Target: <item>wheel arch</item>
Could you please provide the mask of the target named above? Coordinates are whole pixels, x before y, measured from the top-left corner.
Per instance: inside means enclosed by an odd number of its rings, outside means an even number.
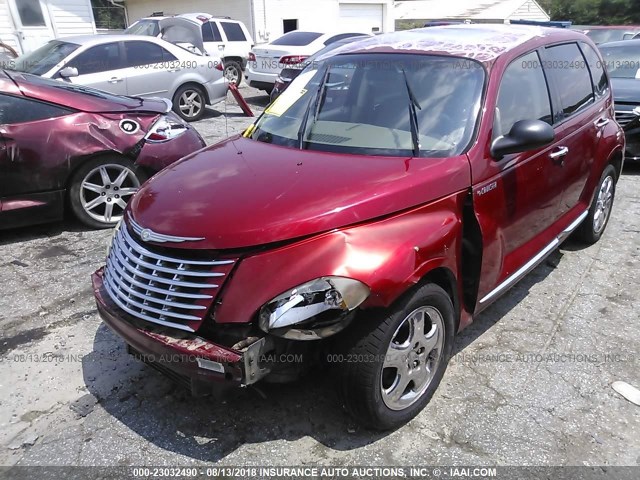
[[[171,98],[173,102],[178,91],[184,87],[192,86],[197,87],[201,90],[204,95],[205,99],[207,105],[210,105],[211,100],[210,99],[209,94],[207,90],[202,83],[199,82],[195,80],[189,80],[182,83],[175,89],[173,93]]]

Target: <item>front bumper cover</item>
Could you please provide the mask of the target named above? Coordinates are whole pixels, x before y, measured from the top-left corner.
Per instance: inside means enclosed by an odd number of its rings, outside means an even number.
[[[110,298],[103,286],[103,268],[92,274],[93,289],[98,311],[103,321],[128,344],[130,353],[174,379],[189,386],[195,395],[210,389],[212,383],[217,383],[219,387],[224,387],[248,385],[257,382],[269,373],[269,369],[261,367],[260,357],[264,354],[269,342],[264,337],[240,351],[216,344],[197,335],[156,326],[135,318],[121,311]]]

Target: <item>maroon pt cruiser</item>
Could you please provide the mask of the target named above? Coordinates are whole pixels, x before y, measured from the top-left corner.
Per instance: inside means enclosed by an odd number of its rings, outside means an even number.
[[[394,428],[411,419],[428,403],[444,374],[457,333],[553,251],[572,232],[586,244],[598,241],[606,227],[623,161],[624,135],[614,118],[610,84],[595,45],[581,33],[540,27],[461,25],[394,33],[351,43],[309,66],[242,136],[236,136],[182,160],[157,175],[135,195],[116,234],[105,266],[92,277],[98,308],[103,320],[128,343],[131,352],[199,392],[236,385],[296,379],[316,361],[332,364],[346,408],[363,424],[380,429]]]

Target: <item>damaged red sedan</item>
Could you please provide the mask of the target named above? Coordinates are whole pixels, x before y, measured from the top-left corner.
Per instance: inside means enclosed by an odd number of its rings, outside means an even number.
[[[258,382],[293,380],[321,361],[333,368],[347,410],[363,424],[380,429],[395,428],[412,418],[427,404],[444,375],[457,333],[530,271],[572,233],[585,243],[596,243],[607,227],[624,158],[624,134],[615,120],[609,80],[593,42],[573,31],[522,26],[460,25],[396,33],[350,43],[309,66],[242,136],[237,136],[181,160],[154,177],[133,198],[112,243],[106,266],[93,275],[93,286],[99,312],[106,323],[129,344],[130,351],[198,393]]]
[[[119,221],[129,199],[147,178],[180,158],[205,146],[204,141],[195,130],[171,112],[170,101],[117,96],[89,88],[16,72],[0,71],[0,229],[59,220],[67,206],[80,221],[94,228],[111,227]]]

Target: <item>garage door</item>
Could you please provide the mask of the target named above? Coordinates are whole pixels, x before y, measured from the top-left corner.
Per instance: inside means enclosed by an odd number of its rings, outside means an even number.
[[[340,26],[342,30],[355,30],[364,33],[371,33],[382,32],[383,18],[383,6],[380,4],[356,4],[342,3],[340,6]]]

